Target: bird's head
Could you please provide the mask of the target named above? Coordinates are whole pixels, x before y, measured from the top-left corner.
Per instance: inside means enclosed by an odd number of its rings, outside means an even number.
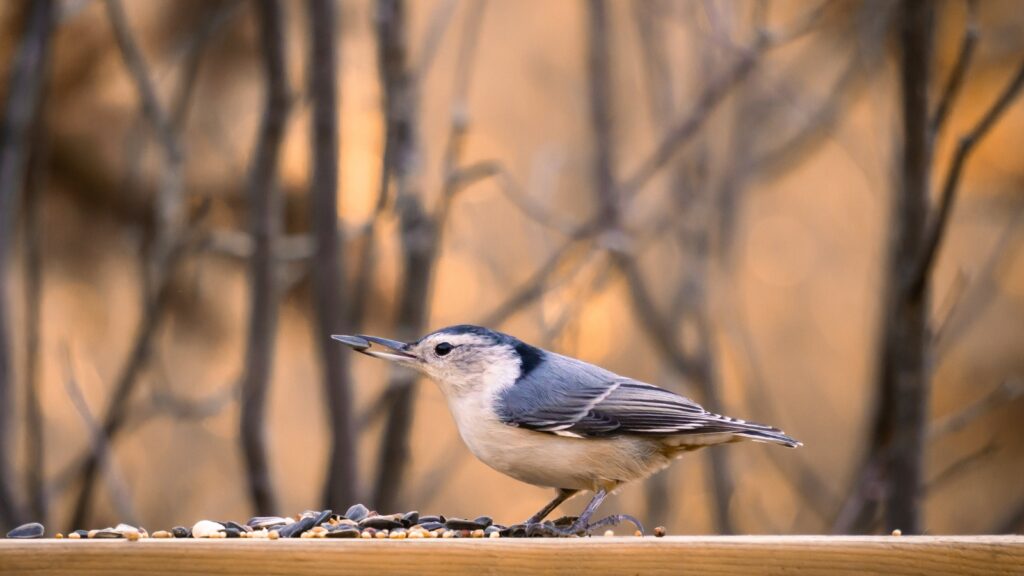
[[[436,381],[446,395],[464,395],[483,390],[493,390],[511,384],[534,368],[542,359],[543,351],[522,342],[514,337],[482,327],[470,325],[457,325],[435,331],[414,342],[408,343],[367,335],[333,337],[359,352],[421,371]]]

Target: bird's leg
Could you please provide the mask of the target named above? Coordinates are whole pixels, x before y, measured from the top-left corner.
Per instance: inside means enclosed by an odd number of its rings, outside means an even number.
[[[537,524],[527,525],[527,536],[570,536],[584,534],[590,529],[589,522],[590,518],[601,504],[608,494],[604,488],[598,490],[582,512],[568,528],[561,528],[551,524]]]
[[[530,526],[526,535],[553,536],[562,536],[585,535],[595,529],[606,526],[616,525],[624,521],[632,522],[641,533],[644,531],[640,522],[632,516],[621,514],[608,516],[593,522],[590,519],[609,494],[605,489],[599,489],[578,518],[567,528],[560,528],[556,526],[547,524]]]
[[[587,531],[590,527],[589,520],[606,498],[608,493],[603,487],[594,493],[594,496],[573,524],[567,531],[570,534],[575,534]]]
[[[540,510],[523,523],[529,525],[537,524],[544,520],[552,511],[572,496],[580,491],[576,489],[564,489],[559,489],[556,497]]]

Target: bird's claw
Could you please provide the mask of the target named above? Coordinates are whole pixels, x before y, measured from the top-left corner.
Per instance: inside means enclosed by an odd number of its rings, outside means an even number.
[[[622,514],[608,516],[593,522],[580,522],[580,518],[565,516],[554,521],[542,522],[529,522],[513,527],[510,535],[520,535],[528,537],[579,537],[592,535],[592,531],[604,527],[617,525],[623,522],[631,522],[643,535],[644,531],[642,524],[633,516]]]

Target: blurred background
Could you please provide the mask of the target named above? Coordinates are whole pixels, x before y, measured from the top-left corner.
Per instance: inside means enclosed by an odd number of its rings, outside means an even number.
[[[1024,33],[1024,14],[1013,0],[923,2],[648,0],[247,1],[35,0],[0,4],[0,115],[0,526],[41,519],[51,531],[129,523],[153,528],[364,503],[385,512],[411,510],[518,523],[553,495],[505,477],[475,460],[461,442],[437,387],[330,342],[330,333],[365,333],[409,340],[448,324],[477,323],[685,394],[716,411],[777,426],[806,443],[799,451],[749,443],[694,453],[647,481],[627,486],[601,510],[626,512],[676,533],[986,533],[1024,530],[1024,162]]]

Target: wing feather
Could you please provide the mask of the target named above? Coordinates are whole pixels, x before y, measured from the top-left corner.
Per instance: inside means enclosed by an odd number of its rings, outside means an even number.
[[[756,439],[795,445],[799,444],[774,427],[751,423],[711,413],[692,400],[658,387],[622,377],[587,363],[547,352],[541,369],[534,370],[501,392],[496,399],[496,411],[504,423],[538,431],[574,437],[604,437],[616,435],[672,435],[732,433]]]

